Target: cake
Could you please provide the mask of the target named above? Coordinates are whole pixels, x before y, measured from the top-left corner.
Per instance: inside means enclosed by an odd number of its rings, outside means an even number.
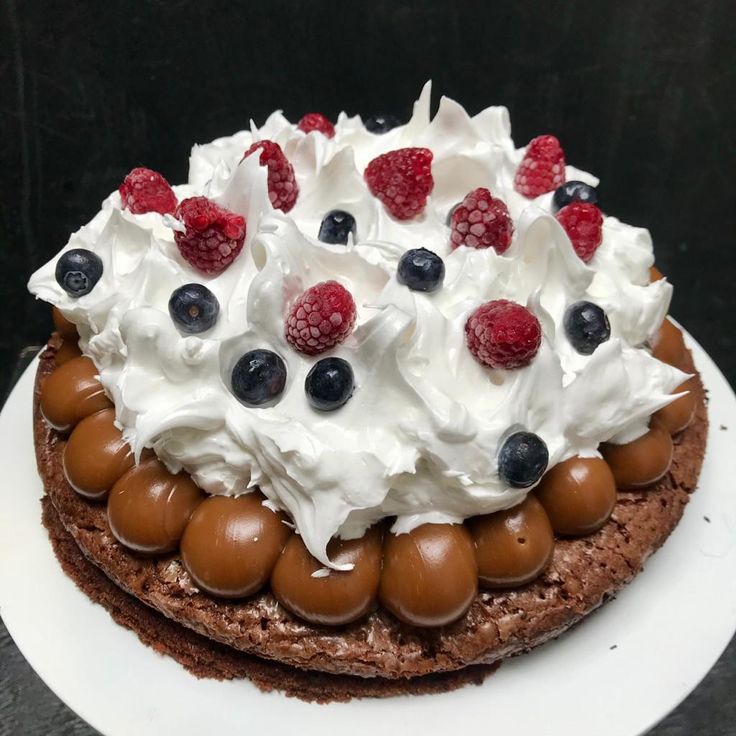
[[[446,97],[432,119],[427,84],[405,126],[388,116],[327,118],[311,112],[294,125],[277,111],[263,125],[192,149],[188,184],[172,187],[160,173],[136,167],[58,255],[30,277],[30,292],[53,305],[56,330],[39,362],[34,403],[35,446],[46,494],[43,517],[62,566],[85,592],[153,647],[174,657],[200,676],[252,678],[258,685],[317,700],[440,690],[479,680],[498,663],[563,633],[629,582],[675,527],[697,482],[706,442],[707,418],[703,386],[680,331],[667,315],[673,288],[655,267],[650,234],[603,213],[596,178],[567,164],[558,138],[544,134],[516,150],[506,109],[493,106],[472,117]]]

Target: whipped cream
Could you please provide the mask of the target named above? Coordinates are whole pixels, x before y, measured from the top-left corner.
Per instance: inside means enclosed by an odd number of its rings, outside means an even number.
[[[508,488],[498,477],[496,454],[505,437],[520,427],[539,434],[549,447],[550,466],[573,455],[595,456],[600,441],[631,441],[646,431],[649,415],[672,400],[670,394],[687,376],[653,358],[643,343],[661,326],[673,289],[665,280],[648,283],[653,254],[649,232],[605,216],[602,243],[589,265],[578,259],[565,232],[551,214],[551,193],[529,201],[513,189],[513,177],[524,151],[513,146],[507,109],[493,106],[472,117],[458,104],[443,96],[437,114],[430,120],[430,84],[425,85],[409,123],[380,136],[366,131],[359,117],[339,116],[332,140],[316,132],[304,134],[277,111],[263,125],[191,150],[189,183],[173,188],[179,199],[202,194],[247,218],[247,237],[242,253],[221,275],[204,277],[181,257],[174,242],[173,217],[123,211],[117,191],[109,196],[93,220],[73,235],[65,248],[82,247],[96,252],[104,263],[104,275],[90,294],[74,300],[54,280],[55,259],[34,273],[28,286],[35,295],[57,306],[79,329],[81,350],[93,359],[116,408],[117,419],[136,454],[151,446],[173,473],[183,468],[210,494],[241,494],[258,485],[272,507],[288,511],[312,555],[331,568],[325,547],[331,536],[356,537],[379,518],[397,516],[393,529],[401,533],[426,522],[453,522],[510,507],[522,501],[529,489]],[[288,303],[306,288],[328,278],[338,280],[353,294],[359,315],[354,335],[331,352],[350,361],[357,381],[354,396],[338,411],[322,414],[310,408],[304,390],[305,375],[318,358],[298,354],[284,341],[283,326]],[[498,297],[526,304],[541,321],[544,341],[529,367],[506,371],[486,369],[475,360],[465,345],[464,325],[471,310]],[[410,145],[432,150],[434,189],[422,215],[409,222],[396,222],[369,192],[361,173],[374,156]],[[449,247],[448,213],[470,190],[482,186],[507,203],[517,229],[508,252]],[[244,406],[230,392],[230,370],[244,351],[264,347],[280,353],[289,368],[286,388],[278,404],[264,409]],[[168,299],[175,288],[189,282],[205,283],[222,305],[217,325],[202,336],[181,336],[168,315]],[[301,194],[290,214],[271,208],[265,172],[254,155],[240,161],[251,142],[263,139],[277,141],[294,167]],[[588,357],[575,352],[561,327],[565,308],[583,298],[604,307],[611,324],[611,338]],[[428,247],[446,260],[445,286],[431,294],[410,291],[395,280],[401,253],[412,247]],[[321,218],[331,209],[349,210],[357,222],[357,238],[344,247],[317,241]],[[592,176],[568,165],[566,178],[598,184]]]

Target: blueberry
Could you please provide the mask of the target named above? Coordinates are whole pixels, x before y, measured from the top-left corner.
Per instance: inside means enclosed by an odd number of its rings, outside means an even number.
[[[310,369],[305,381],[305,391],[309,402],[313,408],[322,411],[333,411],[344,405],[352,395],[354,388],[354,374],[351,366],[346,360],[336,357],[329,357],[320,360]]]
[[[174,291],[169,299],[168,307],[171,318],[181,332],[188,334],[197,334],[207,331],[216,323],[219,312],[219,302],[213,293],[203,285],[194,283],[181,286]]]
[[[445,266],[443,260],[433,252],[423,248],[407,250],[402,256],[398,264],[397,277],[398,282],[415,291],[432,292],[441,287],[445,274]]]
[[[598,190],[594,187],[583,182],[573,180],[565,183],[556,189],[553,196],[552,205],[552,211],[555,213],[569,204],[576,201],[589,203],[597,205],[599,200],[598,194]]]
[[[318,239],[323,242],[331,244],[347,244],[348,240],[348,236],[352,233],[354,242],[356,238],[356,225],[354,217],[350,213],[340,210],[332,210],[326,214],[322,221],[318,235]]]
[[[376,114],[371,116],[364,121],[364,126],[369,132],[377,134],[383,134],[401,125],[402,124],[398,117],[391,114]]]
[[[580,301],[571,305],[565,312],[563,323],[566,334],[570,342],[576,351],[584,355],[591,355],[599,345],[609,339],[611,333],[609,321],[603,309],[597,305],[586,301]]]
[[[526,488],[537,482],[546,470],[549,459],[548,449],[544,441],[536,434],[525,431],[519,431],[510,435],[504,442],[499,452],[498,459],[499,476],[507,485],[517,488]]]
[[[287,373],[286,367],[282,358],[274,352],[264,349],[255,349],[244,354],[236,363],[232,371],[231,382],[233,392],[238,399],[251,406],[259,406],[275,400],[283,391],[285,386]]]
[[[90,293],[101,277],[103,272],[103,265],[101,259],[94,253],[86,249],[70,249],[63,253],[59,258],[56,265],[55,274],[56,280],[69,296],[77,298]]]

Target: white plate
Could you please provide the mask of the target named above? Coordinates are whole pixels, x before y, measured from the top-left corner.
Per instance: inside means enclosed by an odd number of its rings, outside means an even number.
[[[586,734],[628,736],[646,731],[687,696],[717,660],[736,629],[736,495],[733,491],[733,434],[736,430],[736,398],[721,373],[701,348],[688,338],[710,396],[710,437],[700,485],[675,532],[638,577],[614,600],[571,632],[529,654],[506,663],[482,685],[440,695],[356,701],[347,704],[313,705],[275,693],[264,695],[247,681],[198,680],[173,661],[142,645],[133,633],[116,625],[104,609],[91,603],[61,571],[40,521],[41,482],[37,476],[32,442],[31,399],[35,361],[21,378],[0,416],[0,464],[5,474],[0,489],[0,600],[2,617],[18,647],[45,683],[86,721],[107,736],[138,735],[227,733],[319,735],[343,730],[353,736],[381,733],[422,734],[470,733],[484,722],[492,733],[563,735]]]

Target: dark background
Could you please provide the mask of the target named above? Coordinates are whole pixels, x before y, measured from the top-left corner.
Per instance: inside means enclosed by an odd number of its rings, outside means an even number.
[[[736,272],[736,123],[736,4],[727,0],[623,2],[394,2],[390,0],[230,3],[185,0],[132,2],[0,0],[0,368],[0,388],[9,389],[20,348],[44,342],[50,329],[49,309],[28,296],[24,286],[31,272],[49,258],[98,210],[99,203],[134,165],[146,165],[162,172],[172,183],[185,181],[190,145],[233,132],[281,107],[292,121],[309,111],[321,111],[334,119],[339,110],[366,115],[385,110],[407,117],[424,81],[433,79],[435,100],[446,93],[475,113],[490,103],[509,106],[517,145],[547,131],[560,136],[569,162],[599,175],[605,211],[627,222],[651,228],[659,267],[676,286],[672,312],[711,354],[733,385],[736,381],[734,276]],[[90,732],[37,681],[0,626],[0,734],[49,734],[84,734]],[[656,734],[735,734],[736,653],[733,648],[705,684],[657,730]]]

